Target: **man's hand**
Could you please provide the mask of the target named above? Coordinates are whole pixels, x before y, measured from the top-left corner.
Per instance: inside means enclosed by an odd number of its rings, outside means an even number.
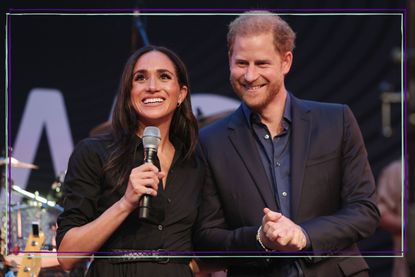
[[[305,248],[307,244],[307,239],[305,234],[301,227],[293,222],[291,220],[280,213],[274,212],[267,208],[264,208],[264,216],[262,221],[262,225],[261,240],[267,248],[275,250],[284,251],[297,251],[301,250]]]

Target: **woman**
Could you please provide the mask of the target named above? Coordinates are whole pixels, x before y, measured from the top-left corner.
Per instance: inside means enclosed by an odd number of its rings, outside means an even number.
[[[198,130],[197,123],[191,109],[188,74],[184,64],[172,51],[163,47],[147,46],[136,51],[129,59],[124,69],[112,120],[112,135],[86,139],[79,143],[71,156],[65,180],[64,211],[58,219],[57,241],[59,254],[59,262],[64,269],[69,270],[82,259],[80,255],[87,256],[94,253],[94,260],[88,270],[88,276],[192,276],[188,259],[166,258],[166,255],[189,254],[192,249],[191,236],[192,226],[196,218],[202,181],[204,177],[202,168],[193,155],[196,147]],[[141,137],[146,126],[154,126],[160,129],[161,141],[158,147],[158,156],[161,170],[151,163],[143,163],[143,146]],[[138,206],[139,200],[146,194],[151,195],[152,208],[158,215],[156,219],[149,221],[139,219]]]

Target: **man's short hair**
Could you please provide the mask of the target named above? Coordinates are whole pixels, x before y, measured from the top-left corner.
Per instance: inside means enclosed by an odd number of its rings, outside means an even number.
[[[292,52],[295,46],[295,41],[296,35],[287,22],[277,15],[267,11],[249,11],[239,16],[229,24],[229,30],[227,35],[227,39],[229,54],[232,53],[234,41],[237,36],[247,36],[268,33],[273,33],[275,50],[282,54],[290,51]]]

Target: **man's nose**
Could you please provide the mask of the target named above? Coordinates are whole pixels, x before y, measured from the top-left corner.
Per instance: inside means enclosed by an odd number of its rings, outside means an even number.
[[[253,65],[249,65],[246,70],[244,77],[247,82],[251,82],[255,81],[258,77],[258,75],[259,75],[255,66]]]

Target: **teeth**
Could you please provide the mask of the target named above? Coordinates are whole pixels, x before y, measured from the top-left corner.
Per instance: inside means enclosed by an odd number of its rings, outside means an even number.
[[[256,90],[262,87],[262,85],[255,86],[251,86],[245,85],[245,88],[248,90]]]
[[[143,103],[147,104],[150,103],[160,103],[164,101],[162,98],[148,98],[144,100]]]

